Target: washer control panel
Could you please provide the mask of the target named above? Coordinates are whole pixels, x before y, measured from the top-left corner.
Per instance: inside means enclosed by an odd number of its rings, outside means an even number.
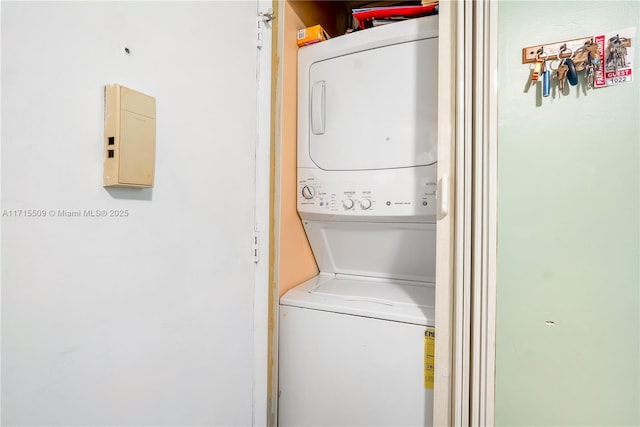
[[[307,168],[298,168],[298,209],[300,213],[362,216],[427,216],[435,218],[436,210],[436,183],[435,166],[426,167],[370,171],[329,171]]]

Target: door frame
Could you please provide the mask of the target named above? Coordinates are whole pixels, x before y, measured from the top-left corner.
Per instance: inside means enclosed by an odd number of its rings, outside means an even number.
[[[458,53],[462,51],[458,46],[457,21],[460,8],[458,2],[441,2],[439,11],[438,96],[438,215],[437,225],[435,324],[436,328],[435,355],[433,421],[435,426],[448,426],[453,425],[454,416],[460,404],[454,396],[458,396],[461,387],[455,379],[458,372],[454,357],[460,345],[456,337],[456,325],[462,322],[459,311],[454,314],[454,307],[458,298],[456,282],[460,275],[457,248],[462,247],[455,230],[459,228],[459,204],[457,196],[461,193],[458,188],[457,161],[456,148],[462,141],[458,119],[460,84],[457,76],[458,64],[461,60]]]
[[[439,101],[438,153],[439,205],[437,266],[447,266],[437,269],[434,426],[466,425],[481,426],[494,424],[495,364],[497,198],[497,14],[498,2],[465,0],[460,2],[440,2]]]
[[[499,2],[491,1],[473,3],[473,50],[475,54],[473,65],[474,92],[473,159],[473,241],[472,252],[473,264],[472,291],[471,373],[470,424],[475,426],[494,425],[495,399],[496,298],[497,240],[497,104],[498,79],[497,55],[498,10]]]
[[[253,315],[253,359],[252,422],[253,426],[267,426],[270,402],[269,383],[269,369],[271,358],[269,342],[272,311],[270,294],[271,284],[270,276],[271,219],[271,162],[273,138],[272,133],[272,35],[273,31],[271,22],[262,22],[259,18],[259,13],[265,13],[274,7],[273,0],[256,0],[256,89],[257,129],[255,143],[255,216],[254,231],[255,269]]]

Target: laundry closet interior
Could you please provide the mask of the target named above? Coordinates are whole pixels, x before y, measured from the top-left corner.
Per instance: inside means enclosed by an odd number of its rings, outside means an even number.
[[[431,425],[433,417],[433,335],[435,330],[436,228],[439,211],[436,195],[438,187],[438,14],[344,34],[351,23],[351,8],[414,4],[406,2],[283,1],[278,5],[276,77],[275,105],[274,244],[274,302],[279,314],[272,341],[277,347],[277,370],[272,365],[271,379],[277,378],[278,425],[316,424]],[[300,29],[320,24],[332,38],[328,41],[298,48],[295,36]]]

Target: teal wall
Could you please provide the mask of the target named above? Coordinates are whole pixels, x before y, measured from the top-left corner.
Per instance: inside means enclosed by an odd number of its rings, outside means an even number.
[[[498,226],[496,426],[640,425],[640,317],[640,151],[640,49],[636,48],[635,81],[624,85],[591,90],[571,88],[569,97],[542,98],[536,87],[528,87],[530,67],[521,63],[522,47],[609,32],[633,26],[640,28],[640,2],[585,1],[581,2],[501,1],[498,8],[499,22]],[[638,37],[632,43],[640,47]]]

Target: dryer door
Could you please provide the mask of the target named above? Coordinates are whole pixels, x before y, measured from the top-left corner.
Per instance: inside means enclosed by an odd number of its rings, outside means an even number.
[[[309,75],[310,102],[309,151],[311,159],[319,168],[327,170],[358,170],[399,168],[433,164],[437,157],[437,38],[430,38],[367,50],[316,62],[311,65]]]

